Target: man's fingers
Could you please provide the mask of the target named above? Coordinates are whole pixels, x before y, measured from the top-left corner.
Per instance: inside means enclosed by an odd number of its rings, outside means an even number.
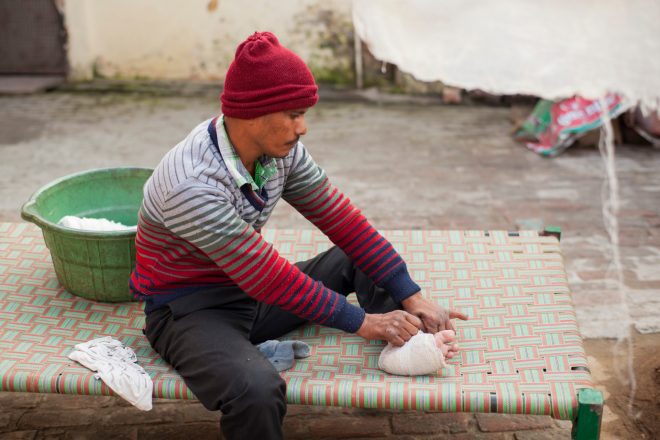
[[[418,332],[417,328],[401,316],[396,316],[387,326],[385,330],[388,342],[396,343],[398,344],[400,339],[400,345],[402,345]]]
[[[404,311],[405,315],[405,319],[417,329],[422,329],[424,326],[421,320],[421,319],[416,316]]]
[[[398,335],[389,335],[389,337],[387,341],[393,345],[399,347],[404,345],[406,341]]]
[[[434,334],[435,333],[439,330],[437,320],[430,318],[432,317],[421,315],[420,319],[422,323],[422,329],[421,327],[422,332],[426,333],[430,333]]]
[[[423,324],[421,320],[413,315],[403,311],[398,314],[396,319],[393,323],[398,331],[399,335],[406,341],[416,334],[417,334],[419,330],[419,326],[422,326]]]
[[[450,310],[449,315],[450,318],[457,318],[463,320],[468,320],[469,318],[467,315],[459,311],[455,310],[451,309],[453,310]]]
[[[406,320],[403,324],[402,327],[407,333],[410,337],[414,336],[418,333],[419,329],[411,323]]]

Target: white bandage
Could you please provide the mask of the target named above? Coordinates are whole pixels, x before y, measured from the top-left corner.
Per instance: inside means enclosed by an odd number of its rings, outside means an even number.
[[[401,347],[396,347],[390,344],[385,347],[379,356],[378,367],[388,373],[397,375],[410,376],[434,374],[439,370],[446,367],[445,358],[440,348],[437,347],[434,335],[420,331]]]

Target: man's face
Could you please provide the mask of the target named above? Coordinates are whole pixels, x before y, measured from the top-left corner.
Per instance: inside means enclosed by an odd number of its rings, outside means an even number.
[[[301,136],[303,136],[307,131],[305,120],[305,113],[308,109],[304,108],[302,109],[289,110],[265,115],[261,117],[256,121],[255,142],[260,147],[262,154],[270,157],[279,158],[286,157],[289,152],[296,144]]]

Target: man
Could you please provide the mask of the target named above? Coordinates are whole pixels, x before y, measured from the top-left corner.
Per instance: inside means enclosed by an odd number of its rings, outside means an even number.
[[[222,411],[221,429],[227,439],[282,439],[282,421],[286,411],[286,385],[272,365],[253,344],[276,338],[308,321],[401,346],[421,329],[433,333],[453,327],[449,318],[467,318],[458,312],[447,311],[423,298],[400,256],[341,192],[334,188],[299,140],[306,132],[305,112],[317,102],[317,87],[309,69],[297,55],[280,45],[273,33],[254,33],[239,46],[226,76],[222,100],[222,115],[201,124],[163,158],[145,187],[136,240],[137,264],[130,284],[137,297],[146,301],[146,334],[153,348],[181,374],[189,388],[208,409]],[[278,199],[283,198],[320,229],[337,245],[332,249],[308,261],[292,265],[259,235]],[[345,296],[356,291],[361,308],[348,303]]]

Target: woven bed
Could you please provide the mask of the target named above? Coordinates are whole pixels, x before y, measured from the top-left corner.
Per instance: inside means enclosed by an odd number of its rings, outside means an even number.
[[[288,338],[302,340],[311,345],[311,357],[296,362],[294,368],[282,374],[288,384],[288,402],[298,404],[453,412],[460,411],[537,414],[562,419],[575,419],[578,406],[578,390],[593,388],[564,270],[558,239],[531,231],[383,231],[407,262],[411,274],[427,296],[447,307],[457,308],[470,316],[470,321],[456,322],[461,352],[435,376],[401,377],[385,374],[377,368],[377,358],[384,345],[332,329],[309,325],[289,334]],[[154,380],[154,398],[195,399],[180,377],[152,350],[141,331],[144,321],[141,303],[95,303],[72,295],[60,288],[39,228],[25,223],[0,223],[0,391],[106,395],[113,393],[89,371],[66,357],[75,344],[108,334],[134,349],[142,366]],[[304,260],[330,247],[330,242],[320,232],[309,230],[264,230],[263,235],[290,261]]]

